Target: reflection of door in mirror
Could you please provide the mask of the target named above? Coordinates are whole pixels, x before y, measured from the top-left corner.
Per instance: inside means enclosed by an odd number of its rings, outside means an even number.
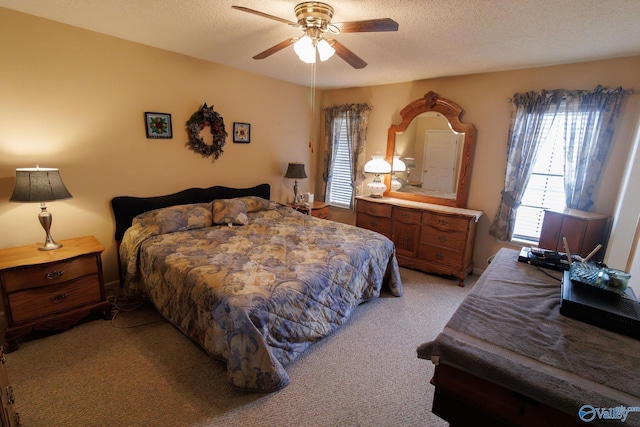
[[[432,194],[438,197],[455,199],[459,165],[464,137],[464,133],[458,134],[452,130],[447,119],[438,112],[426,112],[417,116],[408,126],[404,132],[396,134],[395,147],[395,155],[402,159],[413,158],[415,163],[412,173],[410,168],[404,177],[401,173],[395,173],[394,182],[400,182],[403,186],[396,186],[393,191],[422,194]]]
[[[464,136],[453,132],[450,130],[439,130],[427,129],[425,132],[424,153],[422,175],[422,188],[426,191],[433,191],[438,192],[444,195],[449,194],[453,197],[456,190],[458,164],[460,160],[459,151]]]

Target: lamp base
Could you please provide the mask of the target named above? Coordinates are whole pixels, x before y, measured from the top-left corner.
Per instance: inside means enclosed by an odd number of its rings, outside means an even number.
[[[62,247],[62,244],[56,243],[51,236],[50,229],[52,221],[52,217],[50,213],[46,210],[46,206],[43,202],[41,206],[41,211],[38,215],[39,220],[42,226],[46,233],[45,241],[42,246],[38,247],[38,250],[48,251],[49,250],[54,250]]]
[[[48,238],[43,244],[43,245],[38,247],[38,250],[44,251],[53,250],[57,249],[63,246],[63,245],[54,241],[53,240],[49,235]]]

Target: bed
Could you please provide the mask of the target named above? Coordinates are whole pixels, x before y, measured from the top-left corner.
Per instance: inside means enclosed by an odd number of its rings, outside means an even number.
[[[584,421],[594,425],[611,425],[610,414],[627,425],[640,425],[640,340],[605,330],[559,314],[562,273],[542,269],[517,261],[519,252],[511,249],[501,249],[435,340],[420,345],[417,350],[418,357],[436,363],[435,373],[431,379],[435,389],[432,411],[454,425],[585,425]]]
[[[315,342],[329,335],[346,322],[358,304],[379,296],[384,286],[395,296],[402,296],[402,286],[393,242],[378,233],[303,214],[286,205],[269,200],[270,188],[267,183],[246,190],[217,186],[206,189],[191,189],[165,196],[145,198],[123,196],[112,199],[116,228],[122,286],[125,294],[147,296],[163,316],[210,354],[225,361],[230,384],[240,389],[265,392],[278,390],[288,385],[289,378],[284,368]]]

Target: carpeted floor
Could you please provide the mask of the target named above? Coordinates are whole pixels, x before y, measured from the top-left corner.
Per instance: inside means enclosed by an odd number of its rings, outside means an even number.
[[[7,372],[16,397],[15,405],[24,427],[81,426],[361,426],[444,426],[448,425],[430,412],[433,387],[428,384],[434,365],[416,357],[416,346],[436,336],[475,282],[476,277],[468,277],[464,288],[457,286],[457,281],[401,268],[405,295],[399,299],[384,292],[382,298],[362,304],[343,328],[315,345],[300,358],[287,367],[291,383],[286,389],[270,394],[256,394],[236,391],[227,385],[225,364],[211,357],[164,320],[147,304],[134,311],[118,313],[113,323],[99,319],[84,323],[64,332],[21,343],[19,350],[7,355]],[[143,326],[130,326],[155,321]]]

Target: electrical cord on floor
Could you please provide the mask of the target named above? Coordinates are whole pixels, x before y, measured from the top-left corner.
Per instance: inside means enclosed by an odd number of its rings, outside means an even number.
[[[160,319],[128,325],[117,325],[115,321],[119,314],[123,312],[130,312],[134,311],[147,303],[149,299],[132,297],[114,294],[106,298],[111,302],[112,308],[112,312],[111,325],[116,328],[133,328],[163,322],[165,319]]]

